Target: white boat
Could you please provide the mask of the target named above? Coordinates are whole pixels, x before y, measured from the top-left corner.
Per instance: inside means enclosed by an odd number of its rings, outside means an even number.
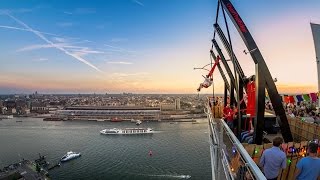
[[[0,119],[12,119],[13,117],[13,115],[0,115]]]
[[[137,120],[136,123],[136,125],[139,125],[143,122],[141,120]]]
[[[79,157],[82,155],[79,153],[75,153],[77,152],[68,151],[70,152],[66,152],[68,153],[64,155],[60,160],[61,162],[65,162]]]
[[[149,128],[128,128],[122,129],[114,128],[112,129],[105,129],[100,131],[101,134],[106,134],[104,135],[113,134],[149,134],[153,133],[153,129]]]

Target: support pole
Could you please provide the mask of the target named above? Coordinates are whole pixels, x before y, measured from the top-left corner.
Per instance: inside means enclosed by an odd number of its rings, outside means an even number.
[[[246,109],[246,106],[244,101],[241,100],[243,100],[243,92],[244,92],[243,90],[244,86],[243,88],[244,84],[241,82],[240,81],[240,77],[239,78],[239,93],[238,91],[239,97],[239,101],[243,101],[242,102],[241,104],[240,102],[240,108],[238,110],[238,122],[237,133],[238,137],[241,137],[242,123],[242,119],[243,111],[241,110]],[[240,76],[240,73],[239,75]]]
[[[235,99],[234,90],[235,89],[234,84],[231,84],[230,88],[231,86],[230,91],[230,106],[233,105],[234,107],[235,103]]]
[[[264,120],[265,106],[265,87],[266,85],[265,80],[263,74],[259,68],[259,64],[256,64],[255,67],[256,74],[255,81],[255,94],[256,98],[255,110],[254,125],[254,143],[260,145],[262,144],[263,136],[264,124],[265,118]]]
[[[228,88],[226,84],[224,86],[224,108],[227,104],[228,90]]]

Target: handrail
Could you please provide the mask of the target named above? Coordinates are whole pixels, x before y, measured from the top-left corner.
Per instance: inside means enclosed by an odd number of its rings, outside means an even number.
[[[241,158],[241,160],[250,173],[252,178],[260,180],[266,180],[266,178],[253,160],[237,138],[229,127],[223,119],[214,119],[211,109],[208,105],[204,111],[207,114],[209,125],[210,151],[211,151],[211,161],[213,177],[212,178],[213,180],[222,178],[223,175],[223,179],[232,180],[234,179],[234,170],[230,168],[230,165],[227,159],[227,151],[224,147],[226,146],[225,142],[228,141],[235,147]],[[224,141],[223,136],[224,134],[228,136],[228,140],[226,138]]]
[[[255,177],[259,179],[260,180],[266,180],[266,178],[263,174],[260,169],[252,159],[240,142],[228,126],[224,121],[225,120],[220,119],[221,122],[224,127],[224,128],[227,132],[229,136],[234,143],[238,151],[242,157],[245,161],[247,166],[251,169],[251,171]]]

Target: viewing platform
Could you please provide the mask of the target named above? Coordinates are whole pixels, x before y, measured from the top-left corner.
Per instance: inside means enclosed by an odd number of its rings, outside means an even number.
[[[243,143],[240,142],[236,136],[228,126],[223,119],[219,118],[222,112],[221,107],[216,107],[210,108],[208,105],[206,113],[208,117],[210,134],[209,138],[210,140],[210,148],[212,164],[212,179],[266,179],[259,167],[259,162],[264,150],[273,147],[272,143],[263,143],[262,145]],[[280,147],[287,157],[287,167],[279,172],[278,180],[294,179],[294,174],[297,162],[303,157],[307,156],[309,142],[315,142],[320,145],[319,141],[320,137],[320,129],[319,125],[308,123],[296,118],[287,118],[294,138],[294,142],[283,143]],[[269,137],[282,136],[278,133],[268,137],[271,142],[273,140]],[[318,149],[318,157],[320,157],[320,146]],[[217,115],[217,119],[212,115]]]

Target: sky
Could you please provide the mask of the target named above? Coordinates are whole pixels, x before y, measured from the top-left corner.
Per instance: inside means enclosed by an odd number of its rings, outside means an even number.
[[[124,92],[141,93],[197,93],[196,89],[204,79],[202,75],[208,74],[206,70],[194,70],[195,67],[202,67],[211,62],[209,53],[214,30],[213,26],[216,15],[217,0],[83,0],[74,1],[12,0],[1,0],[0,11],[0,94],[17,93],[31,93],[37,91],[41,93],[120,93]],[[234,0],[231,1],[254,38],[266,62],[273,77],[278,79],[276,84],[280,93],[307,93],[317,91],[317,75],[315,51],[309,22],[320,23],[320,1],[316,0],[304,1],[279,1],[275,0],[261,1],[244,1]],[[254,75],[255,67],[251,57],[243,53],[246,47],[232,24],[228,19],[233,48],[246,76]],[[214,88],[216,93],[223,93],[223,81],[218,71],[214,72]],[[218,22],[224,31],[225,25],[220,11]],[[211,93],[212,89],[202,89],[200,93]],[[216,37],[221,47],[220,38]]]

